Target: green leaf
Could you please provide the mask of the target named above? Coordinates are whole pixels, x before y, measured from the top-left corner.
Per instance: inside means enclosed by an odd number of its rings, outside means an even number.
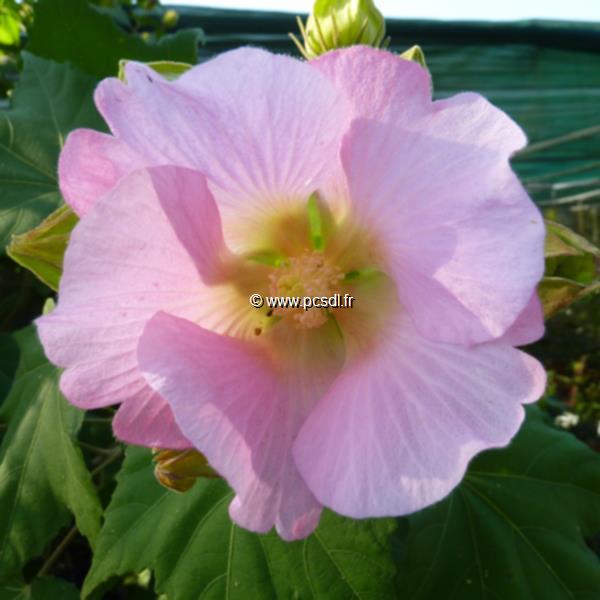
[[[34,579],[30,584],[25,585],[0,587],[0,597],[3,600],[78,600],[80,597],[79,590],[72,584],[64,580],[52,577],[42,577]]]
[[[29,35],[28,49],[33,53],[59,62],[70,61],[82,69],[98,77],[117,76],[120,59],[137,60],[145,62],[156,61],[173,61],[187,63],[197,63],[198,33],[191,30],[182,31],[174,35],[163,36],[156,44],[145,43],[141,38],[128,34],[119,28],[110,17],[94,9],[87,0],[40,0],[36,5],[34,22]]]
[[[400,577],[402,595],[413,600],[436,598],[470,600],[517,598],[536,600],[543,598],[555,600],[594,599],[600,597],[600,565],[597,557],[586,544],[585,538],[600,531],[600,457],[569,434],[556,430],[544,422],[540,412],[534,407],[520,432],[507,449],[487,451],[474,460],[463,483],[445,500],[409,517],[410,530]]]
[[[18,12],[7,6],[0,6],[0,45],[12,46],[20,43],[20,22]]]
[[[584,284],[592,283],[598,276],[597,262],[600,257],[600,250],[583,237],[561,224],[546,220],[546,238],[545,242],[546,276],[563,277]]]
[[[599,272],[600,250],[584,238],[563,225],[546,219],[546,229],[545,252],[546,262],[545,275],[538,287],[538,292],[544,308],[544,316],[548,318],[590,293],[600,289]]]
[[[49,216],[37,227],[21,235],[14,235],[7,249],[8,255],[19,264],[29,270],[53,290],[57,291],[62,271],[64,255],[72,230],[78,221],[78,217],[68,206],[63,205]]]
[[[276,534],[257,535],[232,525],[227,509],[233,495],[225,482],[201,480],[188,492],[179,495],[162,487],[154,480],[150,450],[130,447],[118,479],[117,487],[105,516],[105,522],[99,536],[92,566],[83,588],[84,597],[101,590],[111,577],[150,568],[154,571],[157,592],[175,600],[179,598],[235,599],[306,598],[318,597],[375,599],[393,597],[394,567],[390,557],[389,540],[394,524],[393,520],[353,521],[326,512],[316,533],[306,540],[292,543],[283,542]]]
[[[565,256],[569,255],[573,256],[582,256],[589,254],[598,257],[600,256],[600,250],[585,238],[581,236],[562,224],[546,219],[545,222],[546,228],[545,251],[545,257],[550,257]]]
[[[12,385],[13,380],[18,364],[19,352],[19,348],[12,335],[5,333],[0,333],[0,407],[9,390]]]
[[[146,64],[166,79],[170,81],[176,80],[181,75],[190,69],[193,65],[186,63],[170,61],[153,61]],[[125,65],[130,61],[122,60],[119,63],[119,67],[118,78],[123,81],[125,81]]]
[[[3,249],[13,233],[17,234],[34,227],[61,204],[56,173],[57,158],[67,133],[77,127],[87,127],[101,130],[105,127],[93,104],[92,94],[96,83],[95,79],[69,65],[62,65],[24,53],[24,67],[20,80],[15,90],[11,109],[0,113],[0,184],[2,191],[0,198],[0,244]]]
[[[572,280],[560,277],[544,277],[538,286],[537,290],[544,310],[544,315],[546,319],[574,303],[578,300],[592,293],[598,293],[600,290],[600,282],[596,282],[587,286]]]
[[[67,403],[58,390],[58,372],[45,358],[34,328],[30,327],[15,334],[14,338],[20,349],[19,361],[14,383],[6,400],[0,408],[0,423],[7,424],[8,428],[0,447],[0,582],[21,585],[21,569],[31,558],[40,554],[61,528],[70,522],[69,511],[74,515],[78,529],[93,543],[100,526],[101,507],[75,438],[83,419],[83,412]]]
[[[414,45],[406,50],[399,55],[406,60],[410,60],[419,64],[426,69],[428,68],[426,62],[424,53],[420,46]]]

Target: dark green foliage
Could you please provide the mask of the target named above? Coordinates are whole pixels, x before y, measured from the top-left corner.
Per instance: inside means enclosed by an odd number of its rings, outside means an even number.
[[[149,566],[154,572],[157,590],[174,599],[196,597],[219,598],[309,598],[315,595],[322,597],[378,599],[392,597],[395,570],[389,551],[389,539],[394,526],[393,520],[355,521],[327,513],[315,535],[301,542],[285,543],[273,533],[262,537],[232,525],[226,510],[233,494],[223,481],[200,481],[186,494],[178,494],[161,487],[153,476],[150,451],[131,447],[118,478],[118,485],[106,513],[106,520],[99,537],[92,567],[83,589],[84,596],[89,595],[112,576],[141,571]]]
[[[196,31],[183,31],[175,35],[163,37],[156,43],[147,43],[139,37],[129,35],[118,27],[110,17],[97,11],[85,0],[41,0],[36,8],[35,22],[31,29],[28,50],[40,56],[59,62],[71,61],[80,68],[97,77],[115,76],[118,70],[118,64],[121,59],[139,60],[145,62],[165,60],[192,63],[196,62],[198,36]]]
[[[485,452],[474,460],[464,481],[447,499],[410,517],[410,526],[400,583],[401,592],[414,599],[438,598],[468,600],[516,597],[526,599],[595,599],[600,593],[600,569],[597,557],[586,544],[586,538],[592,538],[600,529],[600,462],[598,455],[566,433],[554,430],[545,422],[539,410],[533,408],[527,422],[508,449]]]
[[[2,191],[0,198],[0,244],[3,253],[11,234],[29,230],[59,206],[62,200],[59,193],[56,169],[58,156],[68,132],[78,127],[104,129],[104,125],[94,106],[92,96],[96,82],[94,78],[67,64],[62,65],[24,52],[24,66],[19,83],[13,94],[11,110],[3,111],[3,117],[0,121],[0,184]]]
[[[18,346],[19,357],[12,388],[0,408],[0,423],[5,430],[0,447],[0,585],[20,585],[22,569],[30,558],[39,555],[60,529],[70,521],[70,513],[74,516],[79,530],[93,543],[100,527],[101,506],[75,439],[83,420],[83,412],[66,402],[58,390],[58,372],[45,358],[33,326],[4,339],[4,348]]]

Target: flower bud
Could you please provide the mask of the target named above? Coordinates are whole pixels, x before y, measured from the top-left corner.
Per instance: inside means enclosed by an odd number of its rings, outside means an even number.
[[[162,18],[162,22],[165,28],[169,29],[173,29],[176,27],[179,20],[179,14],[174,10],[170,9],[165,11]]]
[[[156,449],[153,458],[155,465],[154,473],[157,480],[164,486],[172,490],[180,492],[185,492],[192,488],[198,478],[215,478],[220,476],[209,464],[205,456],[193,449],[181,450]]]
[[[312,59],[330,50],[359,44],[380,47],[384,41],[385,31],[385,22],[383,16],[375,6],[372,0],[316,0],[312,12],[307,21],[306,26],[299,20],[300,30],[303,38],[304,46],[291,34],[292,38],[305,58]]]

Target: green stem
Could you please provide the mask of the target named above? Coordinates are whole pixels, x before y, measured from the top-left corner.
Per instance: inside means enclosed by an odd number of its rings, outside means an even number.
[[[95,453],[110,456],[112,456],[114,452],[114,448],[110,448],[108,449],[100,447],[81,441],[79,441],[79,445],[83,448]]]
[[[107,458],[95,468],[91,472],[92,479],[94,477],[104,469],[115,461],[122,456],[122,452],[121,448],[117,448],[113,450],[110,456],[107,456]]]
[[[78,532],[76,525],[73,525],[62,540],[44,563],[38,573],[38,578],[48,574],[51,568],[65,550],[75,538]]]

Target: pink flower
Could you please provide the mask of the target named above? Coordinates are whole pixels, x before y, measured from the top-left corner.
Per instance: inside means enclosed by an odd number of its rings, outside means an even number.
[[[239,525],[261,533],[274,526],[285,539],[303,538],[315,528],[323,505],[354,518],[412,513],[444,497],[462,478],[469,460],[480,450],[507,444],[524,419],[522,404],[534,401],[544,392],[545,376],[539,362],[513,347],[538,340],[544,329],[535,287],[543,272],[544,223],[512,171],[507,159],[527,141],[518,126],[479,95],[467,93],[432,103],[429,74],[416,64],[365,46],[328,53],[310,64],[248,48],[228,52],[187,72],[176,82],[167,82],[145,65],[128,63],[125,84],[111,78],[99,84],[95,100],[113,135],[78,129],[69,136],[59,164],[63,195],[81,217],[68,246],[57,308],[37,322],[48,358],[65,369],[60,387],[72,404],[89,409],[120,403],[113,427],[120,440],[150,446],[200,449],[236,491],[229,513]],[[250,293],[284,295],[291,290],[311,291],[310,295],[350,294],[356,298],[353,308],[269,313],[249,306]],[[320,218],[324,248],[313,240],[319,228],[311,219]],[[317,191],[318,207],[306,208],[309,197]]]

